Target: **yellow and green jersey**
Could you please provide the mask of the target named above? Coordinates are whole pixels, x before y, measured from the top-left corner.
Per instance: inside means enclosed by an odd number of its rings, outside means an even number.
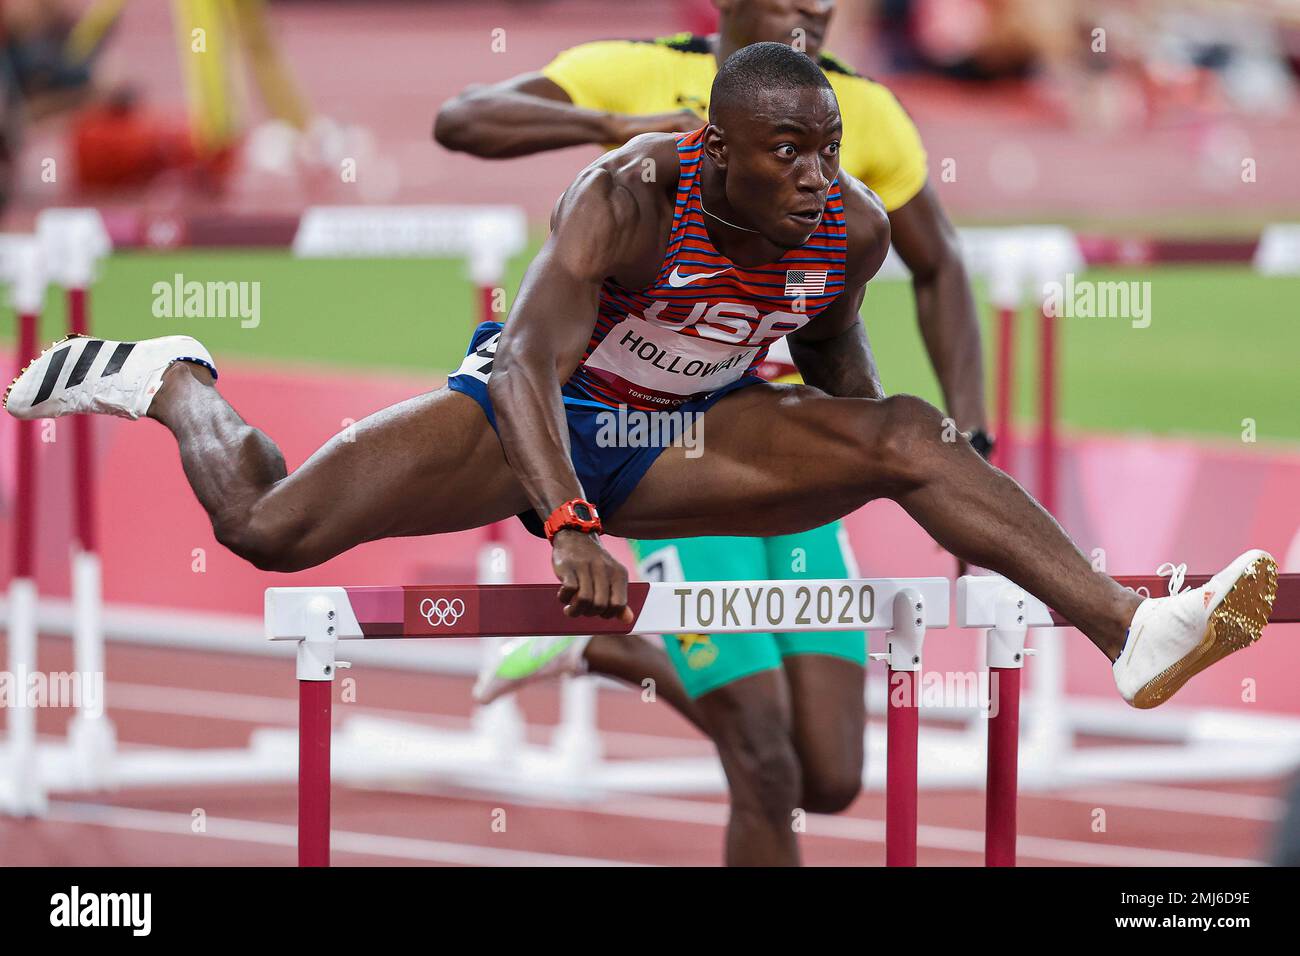
[[[706,38],[685,34],[649,41],[616,40],[585,43],[563,51],[542,70],[543,75],[559,86],[576,106],[623,114],[654,114],[689,109],[706,119],[710,90],[718,65]],[[903,206],[921,190],[927,177],[926,155],[917,129],[894,95],[885,87],[858,74],[834,56],[823,52],[816,60],[829,79],[839,102],[844,128],[841,149],[841,167],[874,191],[889,212]]]

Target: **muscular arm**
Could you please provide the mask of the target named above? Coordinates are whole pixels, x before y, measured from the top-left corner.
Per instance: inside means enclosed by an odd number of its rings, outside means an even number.
[[[545,520],[562,503],[585,495],[569,458],[568,430],[560,387],[577,368],[596,322],[600,286],[608,275],[626,281],[645,280],[637,271],[662,257],[663,230],[671,205],[667,184],[676,185],[675,144],[670,137],[645,137],[584,170],[556,206],[550,238],[529,269],[498,344],[489,388],[504,452],[537,514]],[[558,596],[569,616],[593,614],[633,621],[627,605],[627,571],[590,535],[566,528],[552,538],[552,565],[562,584]],[[643,183],[638,172],[646,156],[653,157],[660,169],[673,169],[662,185]]]
[[[864,298],[866,283],[878,270],[889,248],[890,234],[889,220],[877,197],[860,184],[844,176],[842,184],[848,221],[848,241],[845,288],[838,298],[815,319],[789,337],[791,355],[805,382],[837,397],[883,398],[884,394],[864,324],[859,313]]]
[[[545,520],[557,506],[584,494],[569,458],[568,432],[560,388],[578,366],[596,323],[599,289],[606,277],[643,267],[649,245],[660,240],[658,218],[670,206],[666,186],[644,183],[638,173],[645,156],[653,156],[661,169],[671,168],[676,152],[671,138],[645,137],[583,171],[557,204],[548,241],[530,266],[500,340],[489,385],[504,452],[538,515]]]
[[[614,117],[611,113],[576,107],[557,84],[538,73],[529,73],[498,84],[472,86],[442,105],[435,120],[434,139],[446,148],[486,158],[507,158],[582,144],[611,142],[614,137]]]
[[[943,391],[946,407],[959,429],[967,431],[986,427],[982,346],[977,312],[955,231],[928,183],[914,198],[890,214],[894,247],[912,273],[918,320],[925,346]]]
[[[558,505],[584,495],[569,457],[568,433],[560,388],[576,368],[594,328],[600,284],[615,269],[623,235],[636,227],[637,203],[606,169],[596,167],[584,172],[557,205],[552,234],[527,271],[516,302],[499,343],[489,387],[505,454],[539,516],[545,520]]]
[[[690,111],[642,116],[632,116],[575,106],[561,87],[539,73],[529,73],[498,84],[472,86],[445,103],[438,112],[434,127],[434,139],[449,150],[466,152],[484,158],[510,158],[582,144],[621,144],[643,132],[689,131],[704,123]]]

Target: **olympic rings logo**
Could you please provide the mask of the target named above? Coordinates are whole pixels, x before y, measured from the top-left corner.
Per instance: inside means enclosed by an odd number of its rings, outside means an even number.
[[[431,626],[453,626],[465,612],[466,608],[464,602],[458,598],[451,599],[441,598],[436,599],[426,598],[420,603],[419,612]]]

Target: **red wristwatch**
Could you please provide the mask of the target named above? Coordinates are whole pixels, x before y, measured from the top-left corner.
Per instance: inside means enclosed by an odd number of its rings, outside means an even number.
[[[573,529],[588,533],[601,534],[603,530],[596,507],[585,499],[575,498],[556,508],[544,523],[544,530],[548,541],[553,539],[554,535],[563,529]]]

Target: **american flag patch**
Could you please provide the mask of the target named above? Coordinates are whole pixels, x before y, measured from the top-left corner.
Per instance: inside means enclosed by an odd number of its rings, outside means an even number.
[[[825,291],[828,271],[804,271],[788,270],[786,276],[784,295],[815,296],[822,295]]]

